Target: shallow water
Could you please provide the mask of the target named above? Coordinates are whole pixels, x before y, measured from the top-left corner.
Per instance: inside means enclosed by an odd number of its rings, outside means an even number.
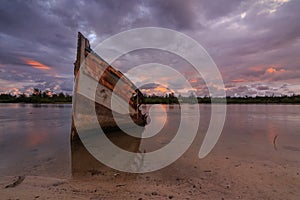
[[[0,176],[13,175],[36,175],[60,177],[67,177],[71,175],[70,137],[72,104],[60,104],[58,105],[46,104],[39,105],[35,104],[0,104]],[[228,105],[225,125],[220,138],[213,150],[208,156],[233,156],[239,159],[243,160],[247,159],[252,161],[269,160],[278,163],[288,163],[300,164],[300,105]],[[183,105],[180,113],[180,108],[176,105],[164,105],[154,107],[151,117],[151,123],[158,127],[164,122],[164,127],[161,132],[154,136],[141,141],[140,152],[147,152],[156,150],[166,145],[175,136],[179,123],[180,116],[184,116],[188,123],[195,124],[193,113],[195,106],[199,106],[201,116],[199,125],[198,134],[188,153],[197,155],[207,129],[210,119],[211,105]],[[275,136],[277,137],[275,142],[276,146],[274,146],[274,140]],[[150,107],[144,107],[145,110]],[[147,125],[146,129],[151,125]],[[150,133],[145,132],[146,135]]]
[[[49,104],[44,104],[40,105],[36,104],[0,104],[0,175],[20,175],[24,174],[37,175],[64,176],[68,176],[70,173],[70,155],[70,138],[72,105],[64,104],[65,105],[59,104],[55,105]]]

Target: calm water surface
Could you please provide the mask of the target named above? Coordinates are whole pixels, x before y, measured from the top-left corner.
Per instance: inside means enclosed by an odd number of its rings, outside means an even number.
[[[70,158],[69,154],[70,150],[71,112],[72,110],[72,105],[68,104],[63,105],[59,104],[55,105],[49,104],[44,104],[40,105],[36,104],[0,104],[0,175],[9,175],[28,174],[35,175],[68,176],[70,172],[69,168]]]
[[[0,176],[13,175],[38,175],[60,177],[67,177],[71,175],[70,156],[70,138],[72,105],[68,104],[63,105],[41,104],[43,105],[21,104],[0,104]],[[254,161],[265,160],[270,160],[279,163],[284,163],[288,162],[300,165],[300,105],[228,105],[225,125],[221,136],[216,146],[209,156],[234,156],[240,159],[246,159]],[[178,124],[174,124],[180,115],[180,110],[178,106],[169,106],[165,105],[159,107],[151,118],[152,124],[161,121],[165,121],[165,126],[160,133],[149,139],[146,139],[141,142],[141,151],[152,151],[160,148],[166,144],[173,138]],[[194,106],[199,106],[201,114],[200,127],[196,138],[189,152],[197,154],[209,123],[210,115],[210,105],[184,105],[181,112],[191,119],[190,123],[194,123],[193,116],[188,115],[194,108]],[[162,108],[167,114],[167,119],[163,118]],[[277,137],[275,150],[273,142],[275,136]]]

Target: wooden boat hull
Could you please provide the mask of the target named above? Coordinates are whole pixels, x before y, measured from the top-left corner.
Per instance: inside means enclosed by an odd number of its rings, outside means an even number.
[[[80,124],[80,127],[84,127],[92,130],[95,122],[91,120],[96,110],[97,121],[108,138],[117,146],[127,151],[135,152],[139,152],[140,139],[129,135],[123,132],[119,127],[120,123],[124,127],[130,129],[132,125],[144,126],[146,123],[146,116],[142,114],[139,108],[142,102],[143,97],[141,92],[135,87],[133,83],[120,72],[112,67],[94,52],[90,47],[89,41],[80,33],[78,33],[77,57],[74,69],[75,80],[74,93],[71,136],[71,149],[72,171],[73,175],[85,174],[93,170],[100,169],[104,167],[101,163],[90,154],[83,144],[78,134],[74,121],[75,117]],[[89,87],[81,88],[95,83],[95,80],[98,84],[96,90],[89,91]],[[85,77],[84,85],[79,85],[80,78]],[[112,108],[111,104],[118,105]],[[84,70],[79,69],[84,66]]]

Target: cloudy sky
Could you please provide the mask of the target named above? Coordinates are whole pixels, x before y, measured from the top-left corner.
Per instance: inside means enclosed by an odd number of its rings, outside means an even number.
[[[182,32],[193,38],[205,48],[217,65],[223,77],[227,94],[232,96],[286,94],[300,93],[300,0],[214,0],[210,1],[202,0],[108,0],[72,1],[74,0],[26,1],[7,0],[0,3],[0,93],[11,93],[30,92],[34,86],[43,90],[47,89],[57,92],[61,91],[71,93],[73,88],[73,64],[75,60],[76,53],[77,31],[81,32],[89,38],[92,46],[117,33],[134,28],[151,26],[169,28]],[[130,65],[155,62],[174,67],[188,78],[194,88],[197,95],[205,95],[205,87],[200,77],[195,76],[184,60],[165,53],[165,52],[150,51],[133,52],[116,61],[116,66],[125,73]],[[137,78],[129,75],[136,84],[152,78],[153,83],[144,88],[157,92],[169,90],[178,93],[186,93],[185,85],[173,78],[166,78],[162,71],[159,76],[154,77],[150,74],[136,73]],[[159,65],[153,67],[153,71],[159,72]]]

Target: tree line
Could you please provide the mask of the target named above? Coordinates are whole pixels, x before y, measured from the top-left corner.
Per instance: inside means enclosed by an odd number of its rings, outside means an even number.
[[[300,104],[300,95],[296,95],[294,94],[290,96],[285,95],[279,96],[259,96],[251,97],[247,96],[243,97],[232,97],[228,96],[225,98],[217,98],[213,97],[213,98],[207,96],[203,97],[196,97],[192,94],[188,97],[184,97],[180,95],[176,98],[173,93],[171,93],[163,96],[151,95],[147,96],[146,94],[144,97],[144,102],[147,104],[168,104],[189,103],[198,103],[203,104],[218,103],[237,104],[276,104],[274,103],[281,104]]]
[[[225,98],[212,98],[207,96],[203,97],[197,97],[192,94],[190,96],[186,97],[179,95],[177,98],[174,93],[170,93],[163,95],[159,96],[154,94],[152,95],[144,95],[144,104],[168,104],[191,103],[195,103],[210,104],[211,102],[218,103],[225,103],[225,99],[227,104],[266,104],[271,103],[294,104],[300,104],[300,95],[296,95],[294,94],[290,96],[285,95],[281,96],[265,96],[247,97],[249,96],[241,97],[231,97],[229,96]],[[62,93],[56,94],[49,91],[42,91],[35,87],[30,95],[25,95],[24,93],[19,95],[5,94],[0,94],[0,103],[72,103],[72,97],[68,94]]]
[[[26,95],[23,93],[18,95],[6,94],[0,94],[0,103],[71,103],[72,101],[72,96],[69,95],[62,92],[58,94],[56,94],[46,90],[47,91],[41,91],[40,89],[36,88],[35,87],[30,95]]]

